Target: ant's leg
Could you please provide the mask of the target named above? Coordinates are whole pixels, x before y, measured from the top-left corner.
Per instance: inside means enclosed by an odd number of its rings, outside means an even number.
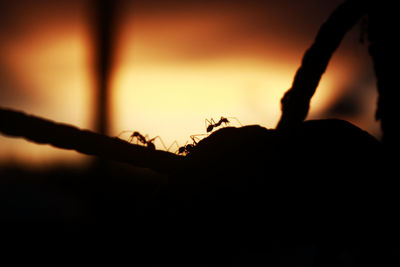
[[[205,119],[205,128],[206,128],[210,125],[214,125],[215,124],[215,120],[214,122],[213,118],[209,119],[211,120]]]
[[[127,132],[133,132],[130,130],[126,130],[121,132],[117,135],[117,139],[118,138],[123,134]]]
[[[133,137],[136,139],[136,143],[135,144],[139,145],[139,142],[143,144],[143,143],[137,136]]]
[[[212,131],[215,126],[216,128],[216,124],[215,122],[211,117],[211,120],[205,119],[206,132],[208,133]]]
[[[218,126],[220,126],[222,123],[225,127],[229,126],[230,123],[228,119],[227,118],[223,118],[224,120],[221,119],[219,122]]]
[[[197,134],[195,135],[191,135],[190,137],[192,140],[194,144],[196,144],[200,141],[202,140],[198,137],[201,136],[207,136],[207,134]]]
[[[135,144],[137,145],[138,143],[138,138],[135,136],[130,136],[130,138],[128,140],[129,143],[132,143],[134,140],[135,138],[136,140]]]
[[[132,142],[134,138],[134,137],[135,136],[131,135],[128,140],[129,143],[133,143]]]
[[[167,148],[165,144],[160,136],[155,136],[157,137],[154,137],[147,142],[152,142],[156,140],[158,138],[160,141],[162,145],[166,152],[167,150]]]
[[[178,150],[175,151],[175,154],[181,154],[186,152],[179,153],[179,151],[181,147],[179,147]],[[188,142],[187,140],[184,146],[182,146],[182,148],[187,147],[185,146],[189,143]],[[175,140],[175,142],[176,142],[176,141]]]
[[[205,128],[207,128],[211,123],[206,117],[205,122]]]
[[[194,136],[197,140],[197,142],[201,141],[203,139],[205,139],[203,138],[208,136],[208,134],[199,134]],[[198,136],[202,136],[204,137],[200,139]]]
[[[171,147],[175,144],[177,147],[179,151],[179,145],[177,141],[176,140],[168,147],[167,151],[170,152]]]
[[[237,123],[238,121],[238,124],[242,127],[243,126],[239,120],[235,117],[229,117],[229,119],[234,119]]]
[[[194,138],[195,135],[191,135],[190,137],[193,143],[196,144],[196,142]]]

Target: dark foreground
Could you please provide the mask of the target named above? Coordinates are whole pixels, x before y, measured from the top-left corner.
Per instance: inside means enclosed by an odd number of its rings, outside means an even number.
[[[257,126],[221,129],[200,143],[192,153],[188,155],[186,166],[168,177],[151,171],[100,160],[84,170],[74,170],[70,167],[41,171],[27,171],[19,167],[5,166],[0,170],[0,183],[1,241],[6,248],[0,253],[13,265],[37,264],[54,266],[97,265],[119,266],[124,265],[151,266],[179,265],[186,266],[400,266],[400,251],[397,214],[399,199],[395,185],[394,158],[388,156],[381,144],[367,133],[344,121],[328,120],[306,122],[289,134],[280,133]]]

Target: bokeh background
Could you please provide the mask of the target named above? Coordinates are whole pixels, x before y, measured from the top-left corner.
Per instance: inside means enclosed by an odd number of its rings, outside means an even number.
[[[111,40],[108,106],[109,135],[116,136],[123,131],[134,130],[153,137],[159,135],[167,146],[176,140],[182,146],[191,135],[205,133],[204,119],[235,116],[243,125],[258,124],[268,128],[274,128],[280,116],[280,99],[291,84],[304,52],[311,44],[320,26],[343,0],[338,0],[220,1],[169,0],[115,1],[114,17]],[[78,127],[95,130],[97,82],[96,71],[96,33],[93,21],[93,11],[96,1],[82,0],[35,1],[0,0],[0,106],[20,110],[56,121],[72,124]],[[377,95],[373,70],[363,29],[365,25],[361,21],[348,33],[332,59],[313,99],[308,119],[319,119],[331,117],[346,119],[379,138],[380,134],[379,123],[374,120]],[[83,165],[90,161],[90,157],[44,145],[35,145],[24,140],[0,136],[0,165],[19,164],[36,168],[62,164]],[[119,137],[127,139],[130,133],[124,133]],[[239,124],[232,120],[233,127]]]

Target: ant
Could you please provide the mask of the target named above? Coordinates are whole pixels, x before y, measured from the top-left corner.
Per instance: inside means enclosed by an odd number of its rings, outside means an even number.
[[[205,119],[205,122],[207,134],[203,134],[191,135],[190,138],[192,139],[192,143],[187,145],[188,141],[184,146],[177,148],[179,149],[175,152],[178,154],[184,154],[186,155],[192,152],[194,148],[198,143],[201,139],[200,140],[199,136],[208,136],[208,132],[209,133],[214,130],[213,129],[222,125],[223,123],[226,127],[231,122],[227,119],[233,119],[237,121],[240,126],[242,126],[242,125],[238,119],[234,117],[230,117],[228,118],[221,116],[220,120],[216,123],[213,118],[209,119],[211,120]]]
[[[225,124],[225,126],[229,125],[230,121],[229,122],[228,118],[224,117],[221,116],[220,120],[217,122],[216,122],[211,118],[210,120],[206,119],[205,118],[206,129],[207,133],[211,132],[214,128],[218,127],[222,124]],[[233,117],[229,117],[229,119],[235,119],[242,127],[242,125],[237,118]]]
[[[194,149],[195,145],[193,144],[187,144],[181,147],[179,147],[178,151],[175,153],[180,154],[185,154],[185,155],[189,153]]]
[[[148,148],[152,150],[156,150],[156,145],[155,147],[154,141],[157,139],[159,139],[162,145],[166,151],[170,151],[169,150],[172,146],[174,143],[168,148],[165,145],[165,144],[160,136],[157,136],[150,139],[148,139],[148,135],[143,136],[140,132],[134,131],[130,136],[128,140],[129,144],[130,143],[135,139],[137,140],[136,144],[140,143],[144,145]],[[122,131],[118,136],[126,132],[132,132],[130,131]]]
[[[149,149],[154,150],[156,149],[155,144],[153,143],[156,138],[160,138],[161,137],[157,136],[153,138],[148,140],[148,135],[144,136],[138,132],[136,131],[135,130],[129,138],[128,141],[130,144],[133,140],[135,138],[141,143],[149,148]],[[163,143],[162,140],[161,142]]]
[[[183,154],[187,155],[188,153],[192,152],[194,148],[198,143],[201,139],[200,140],[199,136],[206,136],[206,134],[198,134],[196,135],[191,135],[190,138],[191,138],[193,143],[191,144],[187,144],[187,141],[186,144],[183,146],[178,148],[177,152],[175,153],[179,154]]]

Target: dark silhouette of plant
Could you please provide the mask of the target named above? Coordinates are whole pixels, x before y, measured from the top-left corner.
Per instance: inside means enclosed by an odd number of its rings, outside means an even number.
[[[386,9],[384,4],[377,4],[377,1],[348,0],[338,7],[321,27],[312,45],[305,53],[300,67],[297,71],[291,88],[287,91],[282,99],[282,115],[276,130],[291,130],[300,125],[307,115],[310,100],[314,93],[332,55],[340,43],[345,34],[357,21],[362,16],[373,10],[369,31],[369,37],[371,44],[370,49],[378,79],[379,101],[377,117],[382,119],[383,129],[385,136],[391,135],[387,132],[394,131],[389,122],[396,121],[392,112],[387,112],[388,109],[394,110],[390,97],[386,97],[388,88],[391,84],[390,79],[393,75],[389,75],[388,67],[382,63],[382,57],[388,57],[385,47],[387,34],[380,33],[380,28],[386,25],[378,21]],[[111,155],[107,152],[98,150],[86,150],[79,147],[86,146],[84,142],[70,142],[55,123],[45,131],[35,131],[36,127],[34,122],[42,124],[48,121],[8,110],[2,109],[2,126],[1,131],[6,134],[16,136],[21,136],[37,142],[48,143],[58,147],[77,150],[81,152],[100,156]],[[106,16],[112,15],[102,10],[106,8],[108,1],[104,1],[101,6],[100,13],[105,17],[100,20],[105,30],[100,39],[101,62],[99,69],[100,76],[104,77],[108,76],[110,57],[109,53],[110,45],[106,37],[110,37],[110,18]],[[156,151],[152,159],[153,153],[136,146],[138,153],[145,153],[143,157],[138,156],[128,160],[122,156],[118,156],[115,150],[109,158],[125,161],[159,170],[159,163],[164,161],[162,157],[177,158],[173,155],[166,156],[170,154]],[[88,142],[94,144],[95,140],[100,140],[100,135]],[[101,84],[104,92],[106,80],[102,80]],[[113,140],[103,136],[102,140]],[[16,124],[16,118],[21,121]],[[107,117],[104,113],[99,116]],[[90,132],[84,131],[85,135]],[[18,131],[16,126],[20,127]]]
[[[30,141],[42,144],[49,144],[58,148],[67,149],[73,149],[81,153],[97,156],[117,161],[129,163],[136,166],[150,168],[162,172],[171,173],[181,165],[183,161],[181,156],[158,150],[152,150],[143,146],[131,144],[125,141],[115,137],[111,137],[85,130],[81,130],[71,125],[56,123],[52,121],[29,115],[16,111],[0,108],[0,132],[7,135],[17,137],[23,137]]]
[[[109,110],[110,80],[113,57],[113,42],[115,42],[115,28],[117,19],[116,16],[117,1],[107,0],[102,0],[98,1],[92,1],[93,11],[93,31],[95,39],[94,46],[95,56],[96,62],[94,62],[95,67],[96,87],[96,116],[96,131],[102,134],[106,134],[109,126]]]
[[[219,129],[197,143],[195,147],[185,156],[131,144],[123,140],[61,124],[13,110],[0,108],[0,132],[6,135],[25,138],[31,141],[80,152],[155,170],[168,175],[168,186],[162,188],[155,198],[155,215],[157,227],[149,226],[145,219],[145,235],[161,228],[166,217],[170,223],[168,229],[173,235],[158,252],[166,250],[184,264],[201,259],[210,264],[212,255],[218,255],[220,259],[227,260],[226,254],[235,255],[243,245],[252,248],[265,246],[269,241],[271,248],[279,238],[281,244],[317,243],[320,251],[314,266],[339,266],[339,260],[334,254],[336,249],[345,245],[366,248],[358,266],[378,266],[382,255],[376,254],[373,261],[368,251],[377,251],[376,247],[382,244],[382,236],[398,237],[398,219],[394,216],[398,201],[395,187],[383,167],[388,167],[384,161],[390,156],[382,157],[382,144],[366,132],[348,122],[340,120],[329,120],[303,121],[307,115],[310,100],[315,91],[331,57],[345,34],[362,15],[370,15],[369,28],[370,51],[378,80],[379,101],[377,117],[381,119],[385,142],[395,140],[396,107],[394,71],[386,64],[391,53],[392,35],[380,31],[390,22],[381,19],[388,7],[386,2],[354,0],[348,0],[339,6],[321,27],[312,46],[306,51],[301,65],[296,74],[291,88],[282,99],[282,116],[275,130],[255,125],[237,128],[227,127]],[[123,228],[117,227],[123,237],[126,229],[140,229],[130,226]],[[124,204],[118,211],[131,213]],[[168,243],[172,238],[175,244]]]
[[[376,119],[380,120],[383,134],[382,142],[389,144],[385,147],[399,147],[399,142],[396,135],[398,131],[396,121],[399,117],[399,113],[396,107],[397,94],[393,87],[396,75],[393,66],[393,56],[396,55],[395,40],[396,22],[395,6],[389,1],[379,1],[369,0],[365,1],[357,0],[348,0],[339,6],[322,26],[319,31],[312,45],[306,52],[303,58],[301,66],[297,71],[291,88],[285,94],[281,101],[282,107],[282,115],[277,126],[278,130],[292,129],[299,125],[306,117],[309,109],[310,100],[313,95],[334,51],[336,50],[345,34],[362,16],[367,15],[368,21],[368,39],[370,43],[369,51],[372,58],[377,79],[377,87],[379,95]]]

